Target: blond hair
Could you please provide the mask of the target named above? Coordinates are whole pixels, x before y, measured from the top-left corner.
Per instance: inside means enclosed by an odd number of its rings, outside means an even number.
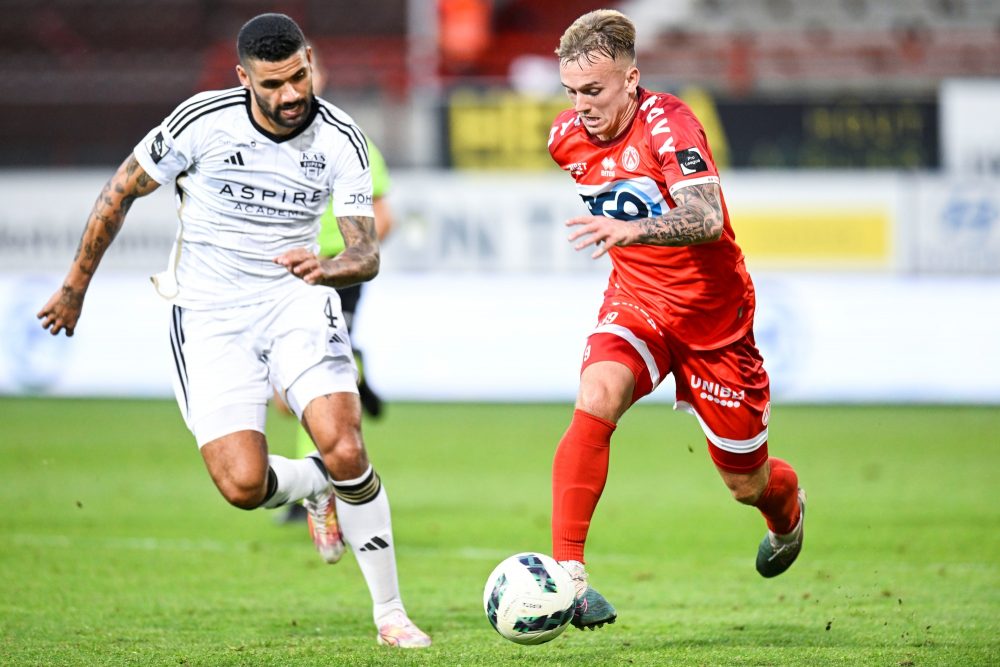
[[[573,22],[563,34],[555,53],[563,63],[575,62],[584,59],[592,63],[602,55],[614,60],[625,57],[633,64],[635,63],[635,26],[629,18],[619,11],[610,9],[600,9],[584,14]]]

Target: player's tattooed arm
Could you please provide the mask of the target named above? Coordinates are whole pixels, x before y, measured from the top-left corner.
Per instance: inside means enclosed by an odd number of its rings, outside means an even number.
[[[723,216],[719,184],[707,183],[680,188],[674,195],[676,206],[663,215],[637,220],[620,220],[604,216],[584,216],[567,220],[566,225],[573,228],[568,239],[578,251],[590,245],[595,247],[591,257],[597,258],[605,254],[609,247],[642,244],[666,246],[685,246],[711,242],[720,239],[723,229]]]
[[[64,330],[70,337],[79,318],[87,288],[105,252],[118,233],[133,202],[139,197],[147,195],[159,186],[141,167],[131,153],[104,186],[97,198],[89,216],[72,263],[62,285],[38,314],[44,328],[49,329],[54,336]]]
[[[345,249],[335,257],[323,261],[326,278],[323,282],[336,287],[369,281],[378,274],[380,266],[380,250],[374,217],[366,216],[345,216],[336,218],[345,244]]]
[[[80,273],[89,277],[93,275],[105,252],[121,228],[127,213],[136,199],[152,192],[159,186],[144,170],[135,159],[134,154],[130,154],[103,188],[93,206],[74,258],[74,266]]]
[[[380,262],[380,254],[374,218],[363,216],[345,216],[337,218],[338,225],[345,242],[345,249],[333,258],[320,258],[305,248],[296,248],[286,252],[274,259],[275,263],[282,265],[291,273],[309,284],[320,284],[336,287],[342,287],[370,280],[378,274]]]
[[[721,237],[723,229],[723,216],[719,185],[714,183],[705,183],[679,188],[673,196],[677,206],[662,215],[636,221],[640,228],[639,236],[635,242],[644,244],[668,246],[686,246],[716,241]]]

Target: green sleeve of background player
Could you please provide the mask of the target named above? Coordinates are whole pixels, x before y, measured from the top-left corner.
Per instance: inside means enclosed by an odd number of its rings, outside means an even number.
[[[319,255],[325,257],[332,257],[343,251],[345,244],[339,230],[333,208],[333,203],[331,199],[321,219],[321,225],[318,240],[320,247]],[[378,198],[387,194],[390,184],[388,170],[383,156],[369,138],[367,140],[373,189],[373,198]]]

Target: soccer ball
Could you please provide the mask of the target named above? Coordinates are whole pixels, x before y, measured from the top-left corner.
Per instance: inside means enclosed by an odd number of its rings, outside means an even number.
[[[513,555],[502,561],[489,576],[485,586],[483,600],[486,617],[500,635],[518,644],[531,645],[548,642],[563,632],[573,617],[576,604],[574,583],[568,572],[552,558],[541,553],[527,552]]]

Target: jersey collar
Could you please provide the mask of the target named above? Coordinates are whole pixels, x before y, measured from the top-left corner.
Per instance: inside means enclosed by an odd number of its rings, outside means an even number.
[[[309,115],[304,123],[290,133],[283,135],[277,135],[267,130],[258,124],[254,118],[252,113],[250,97],[251,93],[249,89],[246,89],[245,102],[245,107],[249,121],[256,130],[274,143],[282,143],[296,137],[306,130],[312,123],[319,111],[319,102],[315,96],[312,97],[311,107]]]

